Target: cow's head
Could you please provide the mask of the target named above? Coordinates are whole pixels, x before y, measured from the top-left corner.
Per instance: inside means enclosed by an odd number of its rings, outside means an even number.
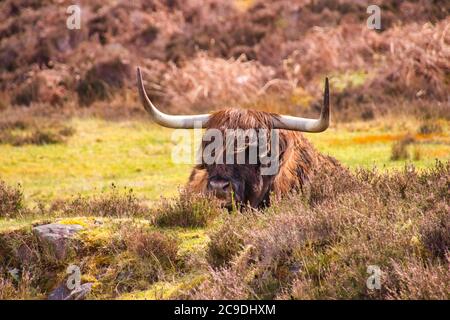
[[[137,72],[139,92],[143,105],[155,122],[165,127],[186,129],[203,128],[207,129],[202,142],[202,150],[209,150],[210,158],[202,157],[202,163],[195,168],[205,175],[205,191],[210,192],[223,201],[226,206],[231,206],[233,200],[239,203],[256,207],[261,206],[268,198],[271,187],[279,171],[277,166],[281,166],[288,160],[284,159],[290,156],[293,146],[291,141],[293,136],[286,130],[306,132],[321,132],[327,129],[329,124],[329,97],[328,78],[325,82],[324,103],[319,119],[310,119],[269,113],[251,110],[233,109],[222,110],[211,114],[193,115],[167,115],[158,110],[149,99],[144,88],[141,72],[138,67]],[[218,144],[216,138],[217,133],[222,135],[222,140]],[[215,148],[211,145],[215,143]]]

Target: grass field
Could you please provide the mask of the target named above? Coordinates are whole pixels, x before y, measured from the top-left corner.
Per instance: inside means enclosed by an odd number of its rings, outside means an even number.
[[[317,221],[313,220],[311,230],[322,230],[320,216],[329,214],[326,220],[335,220],[349,240],[354,236],[353,222],[347,218],[356,213],[363,223],[372,216],[363,210],[381,205],[380,198],[362,187],[361,192],[368,193],[360,198],[358,190],[343,200],[329,202],[345,211],[356,206],[358,210],[335,216],[332,208],[311,213],[303,208],[303,199],[293,198],[294,206],[277,205],[275,209],[249,215],[250,219],[218,210],[207,200],[196,202],[173,200],[171,205],[161,205],[160,196],[178,198],[179,188],[187,181],[191,166],[171,163],[173,130],[162,128],[147,121],[130,120],[118,122],[95,119],[76,118],[65,123],[76,131],[66,142],[57,144],[12,146],[7,144],[0,145],[0,179],[12,186],[19,184],[24,196],[23,205],[32,211],[0,218],[0,250],[8,250],[0,260],[0,266],[23,266],[16,258],[24,244],[33,250],[32,262],[22,270],[33,274],[22,274],[20,285],[16,285],[6,276],[0,286],[0,298],[29,299],[43,299],[66,276],[65,269],[69,263],[82,267],[82,281],[93,283],[90,299],[161,299],[191,297],[198,298],[225,298],[229,292],[220,288],[231,288],[233,298],[272,298],[276,295],[284,298],[276,283],[289,281],[277,273],[262,281],[265,286],[260,293],[249,293],[241,287],[248,277],[242,278],[234,269],[247,254],[241,246],[248,242],[253,246],[258,246],[258,236],[265,243],[272,243],[272,238],[298,231],[294,225],[317,215]],[[420,129],[423,124],[415,120],[395,118],[361,123],[338,124],[321,134],[307,134],[309,138],[320,151],[333,156],[352,169],[378,167],[380,171],[404,168],[406,163],[412,163],[420,171],[434,167],[437,159],[445,162],[450,156],[449,122],[440,121],[438,132],[423,134]],[[321,269],[323,264],[331,268],[345,266],[347,246],[338,242],[322,253],[320,244],[312,250],[299,239],[288,245],[298,248],[296,259],[311,259],[308,266],[309,277],[314,280],[319,269],[319,284],[304,295],[302,287],[292,293],[295,298],[376,297],[358,285],[350,286],[343,279],[342,292],[335,292],[320,284]],[[46,256],[30,232],[32,226],[49,222],[80,225],[85,228],[77,237],[76,253],[58,263]],[[366,222],[379,224],[381,229],[414,224],[427,226],[428,220],[416,215],[416,208],[426,205],[395,198],[374,211],[400,211],[395,216],[398,221],[384,225],[383,218]],[[405,264],[404,268],[412,268],[399,248],[405,246],[427,248],[426,238],[409,227],[394,232],[393,249],[386,248],[386,254]],[[406,147],[410,159],[391,161],[392,146],[407,135],[414,141]],[[417,295],[405,289],[408,297],[441,297],[442,280],[437,279],[429,291],[425,285]],[[236,260],[228,270],[211,272],[210,266],[229,261],[234,255]],[[377,261],[396,274],[380,252],[380,256],[366,257],[362,264]],[[51,208],[57,199],[65,199],[64,205],[73,211]],[[396,181],[384,177],[387,190],[397,190]],[[347,250],[374,250],[379,240],[363,244],[368,248]],[[439,262],[430,277],[443,277]],[[442,207],[436,202],[432,217],[439,217]],[[248,276],[265,269],[260,265],[253,270],[249,265]],[[429,250],[421,249],[418,259],[427,259]],[[345,179],[333,182],[333,189],[346,184]],[[256,230],[253,225],[245,227],[252,218],[258,221]],[[414,187],[429,178],[417,177]],[[131,188],[133,192],[133,198],[122,197]],[[427,191],[414,191],[426,199]],[[385,236],[376,233],[384,247]],[[40,211],[35,204],[44,204],[44,211]],[[440,233],[439,224],[430,227]],[[329,282],[340,282],[329,275]],[[293,219],[286,226],[283,219]],[[351,270],[362,270],[360,264]],[[185,217],[192,219],[186,226]],[[364,271],[354,277],[364,277]],[[405,176],[399,175],[400,185]],[[201,288],[194,295],[193,288]],[[437,190],[443,190],[439,181]],[[424,277],[423,284],[431,281]],[[270,229],[281,227],[287,230]]]
[[[65,144],[53,144],[40,146],[28,145],[18,147],[4,144],[0,145],[0,178],[12,185],[21,184],[27,200],[48,200],[56,198],[65,198],[79,194],[86,195],[109,190],[113,184],[119,189],[124,187],[132,188],[135,193],[152,201],[162,196],[174,196],[187,180],[190,172],[190,165],[172,163],[171,154],[174,143],[171,138],[172,130],[163,128],[146,121],[132,121],[114,122],[96,119],[78,119],[70,120],[69,125],[75,129],[75,133]],[[412,162],[418,169],[429,167],[438,159],[444,160],[450,158],[450,125],[446,122],[441,122],[442,132],[430,134],[418,134],[419,122],[410,119],[398,120],[385,119],[372,122],[341,124],[320,134],[306,134],[320,151],[335,157],[343,163],[353,169],[360,166],[368,168],[375,166],[381,169],[403,168],[406,162]],[[416,143],[407,147],[412,155],[418,148],[420,160],[411,159],[394,161],[390,160],[392,144],[401,139],[409,133],[415,137]]]

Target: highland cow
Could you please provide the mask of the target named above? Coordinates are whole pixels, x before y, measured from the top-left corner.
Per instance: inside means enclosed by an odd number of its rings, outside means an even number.
[[[267,144],[271,146],[265,156],[276,156],[279,164],[274,174],[262,174],[265,165],[259,156],[255,162],[249,162],[250,156],[249,152],[251,143],[248,137],[245,141],[244,152],[245,163],[228,162],[224,161],[225,155],[227,149],[225,143],[220,150],[215,149],[214,159],[220,160],[213,163],[202,161],[194,167],[189,179],[187,189],[191,192],[206,194],[212,193],[229,208],[236,203],[242,206],[250,206],[256,208],[269,205],[271,193],[278,197],[296,190],[302,190],[313,178],[317,172],[326,170],[331,172],[342,168],[334,158],[320,154],[300,132],[322,132],[328,128],[330,115],[329,106],[329,92],[328,79],[325,80],[324,101],[319,119],[311,119],[281,115],[259,111],[240,109],[228,109],[217,111],[211,114],[193,115],[167,115],[158,110],[149,99],[144,88],[141,72],[138,67],[137,73],[139,92],[143,105],[155,122],[165,127],[174,128],[193,129],[198,127],[221,132],[224,136],[231,130],[240,130],[245,131],[251,129],[268,132]],[[233,159],[235,160],[239,151],[233,141]],[[201,144],[203,150],[212,142],[204,139]],[[271,143],[275,135],[277,139],[276,153]]]

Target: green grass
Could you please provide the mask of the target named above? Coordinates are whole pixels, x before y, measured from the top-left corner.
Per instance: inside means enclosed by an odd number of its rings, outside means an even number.
[[[385,119],[381,121],[356,123],[348,124],[342,124],[328,130],[320,134],[307,134],[308,139],[312,142],[317,149],[324,153],[332,156],[336,158],[344,164],[352,169],[359,167],[369,168],[376,167],[380,169],[402,169],[407,164],[411,162],[418,170],[432,167],[437,159],[442,160],[450,159],[450,130],[449,123],[445,121],[440,121],[444,132],[425,135],[416,133],[421,124],[413,119]],[[390,160],[392,144],[401,139],[408,134],[413,135],[417,142],[408,146],[408,151],[411,156],[410,159],[395,161]],[[419,160],[414,160],[412,155],[415,148],[421,149],[421,156]]]
[[[184,185],[190,173],[190,165],[172,163],[171,154],[174,143],[170,140],[173,130],[160,127],[149,122],[139,121],[112,122],[96,119],[73,119],[70,124],[76,131],[75,135],[69,139],[67,143],[41,146],[29,145],[18,147],[2,144],[0,148],[0,178],[13,185],[20,183],[24,191],[26,200],[30,201],[69,197],[77,194],[90,195],[107,190],[114,183],[119,189],[123,187],[132,188],[135,193],[152,201],[162,196],[172,196],[177,194],[179,187]],[[391,169],[404,167],[406,161],[390,161],[391,145],[408,132],[415,133],[420,124],[413,120],[391,120],[387,122],[359,123],[334,127],[321,134],[306,134],[319,150],[335,157],[350,168],[374,166]],[[409,160],[418,168],[425,168],[432,165],[436,158],[444,160],[449,158],[450,152],[449,123],[443,122],[444,133],[419,137],[422,158],[418,161]]]
[[[178,185],[182,184],[187,178],[189,174],[189,166],[173,164],[170,160],[171,146],[171,130],[155,126],[145,122],[110,122],[99,120],[83,120],[77,119],[72,121],[71,125],[76,128],[77,133],[65,144],[38,146],[31,145],[19,147],[15,147],[8,145],[0,145],[0,177],[10,184],[20,183],[25,191],[26,199],[50,199],[56,197],[65,197],[77,194],[90,194],[103,191],[109,188],[113,182],[118,188],[128,187],[150,199],[156,199],[161,195],[168,196],[176,194]]]
[[[38,222],[42,221],[42,219],[38,219],[33,217],[29,218],[30,217],[26,217],[24,218],[15,219],[4,218],[0,218],[0,232],[8,232],[18,230],[22,228],[30,226],[35,223]]]

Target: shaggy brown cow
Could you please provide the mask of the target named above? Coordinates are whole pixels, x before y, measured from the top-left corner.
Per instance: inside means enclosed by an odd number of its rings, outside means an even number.
[[[278,128],[278,148],[277,152],[278,168],[276,174],[266,175],[261,174],[263,165],[260,161],[256,163],[228,164],[224,161],[215,163],[202,163],[194,167],[189,179],[188,190],[205,194],[210,192],[223,201],[225,206],[230,207],[233,200],[241,204],[257,208],[269,204],[269,197],[271,193],[280,196],[286,194],[295,189],[302,189],[313,177],[320,170],[341,168],[339,163],[333,158],[319,153],[300,132],[321,132],[327,129],[329,122],[329,97],[328,78],[325,82],[324,105],[319,119],[309,119],[287,116],[252,110],[234,109],[227,109],[208,114],[189,116],[175,116],[162,113],[150,101],[145,91],[139,67],[137,71],[139,90],[143,105],[157,123],[163,126],[173,128],[194,128],[194,123],[206,129],[216,129],[225,135],[227,130],[234,129],[263,129],[270,133]],[[202,142],[203,150],[210,142]],[[248,140],[246,146],[248,150]],[[273,151],[269,147],[269,152]]]

